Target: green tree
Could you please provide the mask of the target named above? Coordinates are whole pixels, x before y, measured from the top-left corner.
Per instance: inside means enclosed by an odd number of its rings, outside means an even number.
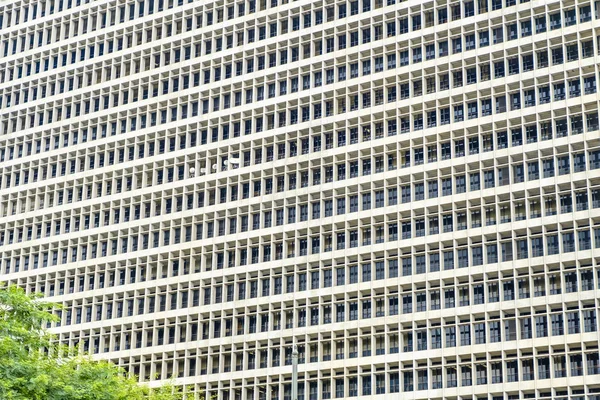
[[[134,400],[140,399],[159,400],[178,400],[183,398],[180,388],[170,383],[154,390],[145,385],[140,385],[135,377],[128,376],[123,369],[107,361],[97,361],[86,355],[81,355],[58,344],[54,335],[44,328],[47,322],[56,320],[56,316],[51,313],[58,305],[42,300],[39,296],[26,294],[23,289],[16,286],[0,286],[0,399],[15,400]]]

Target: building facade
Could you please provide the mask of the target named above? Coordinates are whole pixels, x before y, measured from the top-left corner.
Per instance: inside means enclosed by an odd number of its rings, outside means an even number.
[[[136,0],[21,0],[0,2],[0,280],[41,294],[65,306],[52,328],[62,342],[110,360],[156,385],[172,376],[189,390],[228,400],[291,400],[292,343],[299,347],[299,400],[336,399],[600,399],[599,320],[600,295],[600,140],[597,87],[600,37],[600,2],[587,0],[539,1],[505,0],[314,0]]]

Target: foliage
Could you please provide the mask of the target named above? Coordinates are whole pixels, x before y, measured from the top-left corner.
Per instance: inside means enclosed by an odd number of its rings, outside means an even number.
[[[178,400],[183,398],[181,390],[172,383],[156,389],[151,389],[144,385],[139,385],[136,378],[127,376],[123,369],[107,361],[97,361],[86,355],[74,355],[56,343],[54,335],[44,328],[44,324],[57,318],[50,312],[58,306],[43,300],[38,296],[26,294],[23,289],[16,286],[0,286],[0,398],[8,400],[153,400]]]

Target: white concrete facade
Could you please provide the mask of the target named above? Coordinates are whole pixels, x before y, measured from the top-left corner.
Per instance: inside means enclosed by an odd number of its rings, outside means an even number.
[[[65,306],[53,328],[62,342],[115,362],[155,385],[174,376],[187,390],[229,400],[291,400],[291,346],[296,341],[300,354],[299,400],[344,399],[600,399],[600,375],[598,315],[600,303],[600,139],[597,84],[600,56],[600,1],[440,0],[289,1],[285,0],[197,1],[179,0],[48,0],[0,2],[0,281],[16,284]]]

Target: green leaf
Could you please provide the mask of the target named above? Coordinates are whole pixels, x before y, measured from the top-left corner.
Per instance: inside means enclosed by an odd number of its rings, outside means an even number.
[[[107,361],[98,361],[87,355],[75,355],[80,352],[60,346],[53,335],[43,327],[47,322],[57,320],[51,310],[60,309],[58,305],[42,300],[38,295],[27,295],[24,290],[16,286],[5,286],[0,284],[0,399],[15,400],[179,400],[184,398],[180,386],[176,386],[173,380],[161,387],[150,389],[145,385],[138,384],[138,377],[127,375],[123,369]]]

